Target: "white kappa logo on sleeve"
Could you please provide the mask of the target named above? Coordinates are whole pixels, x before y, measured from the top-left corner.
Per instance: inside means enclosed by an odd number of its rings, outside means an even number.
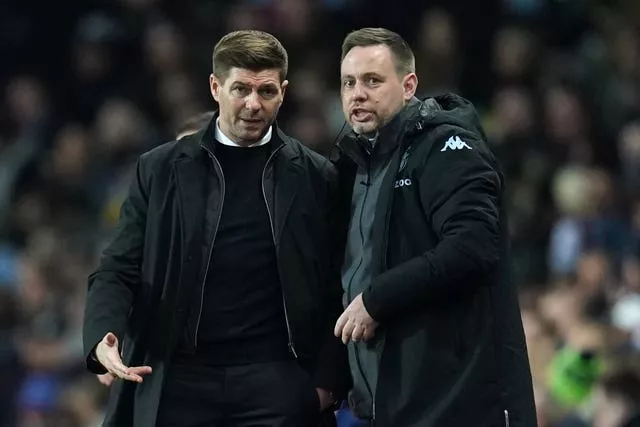
[[[453,137],[453,136],[446,141],[444,146],[443,147],[440,151],[442,152],[448,150],[446,149],[453,150],[461,150],[466,148],[467,149],[471,150],[472,148],[458,136]]]

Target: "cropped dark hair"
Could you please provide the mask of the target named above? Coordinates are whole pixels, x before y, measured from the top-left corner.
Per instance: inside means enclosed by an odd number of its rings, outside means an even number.
[[[415,72],[415,57],[407,42],[398,34],[385,28],[362,28],[348,34],[345,38],[342,45],[342,54],[341,58],[343,61],[345,57],[354,47],[362,47],[382,45],[387,46],[393,55],[396,65],[396,70],[400,76]]]
[[[222,38],[214,47],[212,58],[213,74],[223,82],[228,76],[230,69],[236,67],[256,71],[267,69],[278,69],[280,73],[280,82],[285,81],[288,69],[288,55],[286,50],[277,38],[266,32],[255,30],[242,30],[229,33]]]

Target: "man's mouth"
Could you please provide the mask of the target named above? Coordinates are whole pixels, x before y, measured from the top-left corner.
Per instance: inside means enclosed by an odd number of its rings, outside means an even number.
[[[371,111],[363,109],[357,108],[352,110],[351,115],[352,119],[355,121],[360,122],[364,122],[369,120],[372,118],[373,114]]]

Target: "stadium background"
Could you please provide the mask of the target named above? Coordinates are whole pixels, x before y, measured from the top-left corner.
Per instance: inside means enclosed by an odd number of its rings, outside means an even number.
[[[522,309],[535,384],[540,426],[622,426],[614,420],[640,403],[640,376],[637,359],[640,347],[640,5],[639,1],[531,0],[417,2],[370,0],[254,0],[250,1],[150,0],[67,0],[63,1],[5,0],[0,7],[0,353],[0,427],[98,427],[107,391],[82,369],[80,333],[86,278],[114,225],[136,155],[171,138],[185,119],[214,108],[207,84],[212,46],[227,30],[257,28],[276,33],[290,53],[290,88],[279,118],[280,126],[318,151],[325,152],[343,124],[338,89],[340,41],[349,30],[364,26],[385,26],[404,35],[416,52],[421,95],[453,90],[475,102],[507,177],[514,273],[521,290]]]

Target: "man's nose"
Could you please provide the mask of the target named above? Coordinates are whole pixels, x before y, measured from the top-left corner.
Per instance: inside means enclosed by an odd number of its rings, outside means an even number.
[[[255,92],[253,92],[247,96],[245,100],[245,107],[249,110],[253,111],[257,111],[260,110],[261,106],[258,94]]]
[[[363,83],[357,82],[356,82],[353,89],[352,94],[352,99],[355,101],[361,101],[367,98],[367,93],[365,89],[362,84]]]

